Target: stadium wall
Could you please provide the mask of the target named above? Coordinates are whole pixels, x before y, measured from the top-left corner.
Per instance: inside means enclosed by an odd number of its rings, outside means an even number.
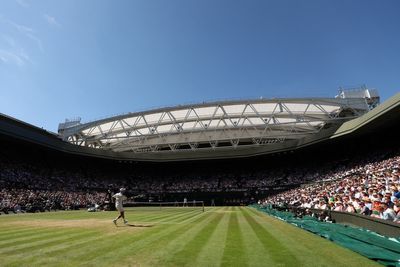
[[[375,218],[368,216],[353,213],[349,213],[341,212],[331,211],[331,216],[333,220],[338,223],[352,225],[367,229],[386,236],[391,237],[396,237],[396,238],[400,236],[400,226],[399,224],[381,219]]]
[[[309,211],[315,214],[319,214],[323,212],[328,212],[331,218],[334,222],[358,227],[370,230],[379,234],[389,237],[394,237],[398,238],[400,235],[400,224],[381,219],[354,213],[343,212],[324,210],[309,208]],[[303,212],[307,209],[296,207],[291,207],[288,209],[294,212],[294,213],[298,213],[298,210],[302,210]],[[279,211],[282,208],[276,207]]]

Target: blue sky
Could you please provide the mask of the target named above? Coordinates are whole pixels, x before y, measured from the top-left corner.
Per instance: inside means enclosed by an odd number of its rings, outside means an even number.
[[[155,107],[220,99],[270,97],[334,96],[340,86],[351,87],[363,84],[379,90],[383,100],[400,91],[400,1],[380,1],[354,0],[330,1],[318,0],[296,1],[278,0],[274,1],[192,0],[129,0],[125,1],[79,0],[38,1],[28,0],[1,0],[0,5],[0,112],[55,132],[58,124],[66,118],[80,116],[85,121],[120,113],[143,110]]]

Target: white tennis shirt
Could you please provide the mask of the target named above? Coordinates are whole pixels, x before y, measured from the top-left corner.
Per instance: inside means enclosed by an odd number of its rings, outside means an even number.
[[[116,199],[115,204],[118,207],[122,207],[123,201],[127,199],[127,197],[123,195],[123,194],[119,192],[119,193],[114,194],[113,197],[114,198]]]

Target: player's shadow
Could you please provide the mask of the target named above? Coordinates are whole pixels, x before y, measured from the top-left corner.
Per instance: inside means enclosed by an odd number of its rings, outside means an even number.
[[[151,225],[135,224],[126,224],[124,225],[117,225],[117,227],[152,227],[155,225]]]

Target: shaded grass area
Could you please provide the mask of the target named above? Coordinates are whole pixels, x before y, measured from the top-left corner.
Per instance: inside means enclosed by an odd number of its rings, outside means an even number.
[[[286,223],[246,207],[216,207],[206,209],[206,211],[178,208],[165,210],[128,210],[126,214],[131,225],[149,225],[153,227],[135,227],[122,225],[115,227],[111,221],[116,212],[89,213],[85,211],[80,211],[0,216],[0,266],[207,266],[379,266],[378,264],[350,251]]]

